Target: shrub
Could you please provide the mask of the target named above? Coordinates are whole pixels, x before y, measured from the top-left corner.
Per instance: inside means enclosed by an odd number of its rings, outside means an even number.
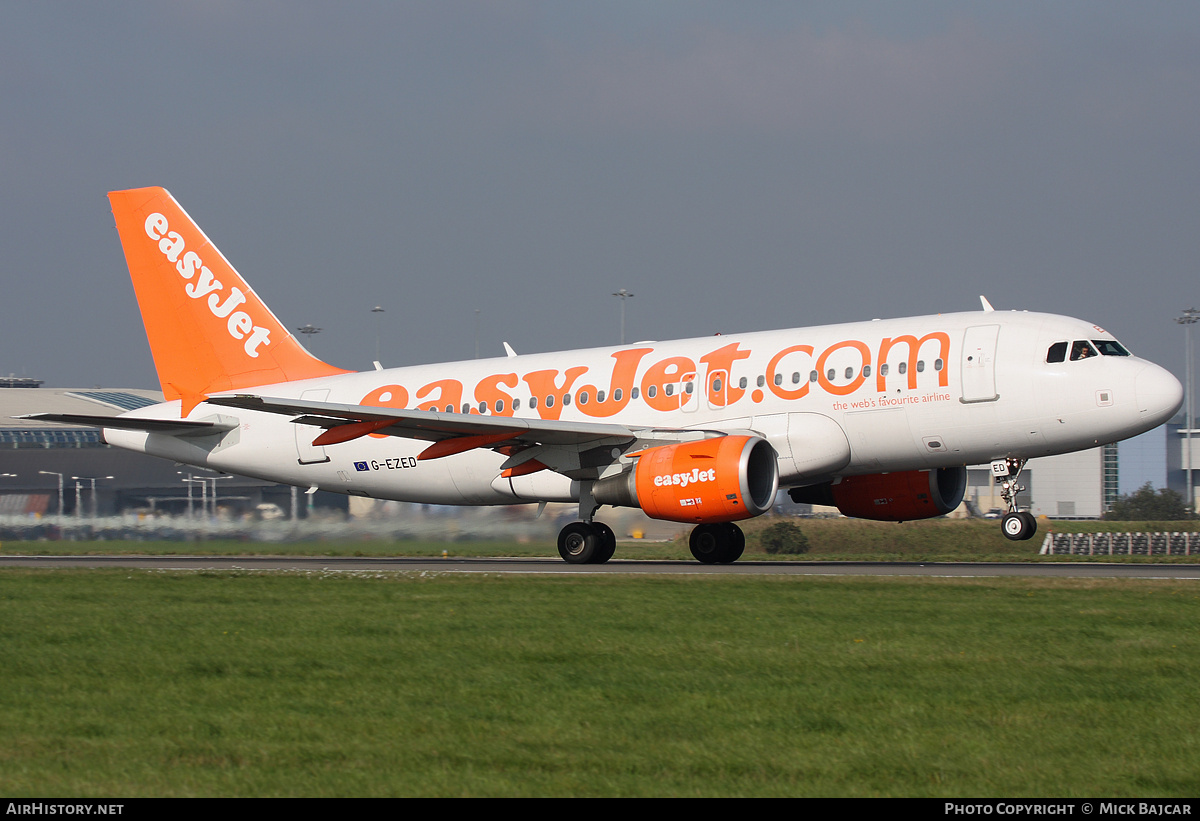
[[[1184,497],[1176,491],[1164,488],[1155,493],[1152,483],[1148,482],[1135,493],[1121,496],[1113,505],[1111,511],[1104,515],[1105,520],[1131,520],[1164,521],[1188,519],[1192,518]]]
[[[764,529],[759,536],[760,543],[766,552],[770,554],[781,554],[794,555],[807,553],[809,549],[809,542],[807,537],[798,526],[790,522],[777,522]]]

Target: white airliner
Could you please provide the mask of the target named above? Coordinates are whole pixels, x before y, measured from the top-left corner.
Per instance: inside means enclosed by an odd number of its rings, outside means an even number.
[[[693,524],[691,551],[702,562],[733,562],[743,553],[744,535],[734,522],[768,512],[782,487],[797,501],[831,504],[850,516],[895,522],[938,516],[957,508],[965,493],[967,465],[990,465],[1009,507],[1001,528],[1009,539],[1029,539],[1037,523],[1015,503],[1019,475],[1026,459],[1096,447],[1139,434],[1168,420],[1182,404],[1182,386],[1168,371],[1130,354],[1110,333],[1086,321],[1038,313],[982,311],[528,355],[357,373],[341,370],[315,358],[290,334],[165,189],[145,187],[109,195],[166,402],[115,418],[41,414],[36,419],[99,425],[110,444],[185,463],[304,487],[373,498],[465,505],[578,502],[578,519],[560,531],[559,552],[568,563],[599,563],[610,559],[616,546],[612,530],[592,517],[602,505],[638,507],[653,518]]]

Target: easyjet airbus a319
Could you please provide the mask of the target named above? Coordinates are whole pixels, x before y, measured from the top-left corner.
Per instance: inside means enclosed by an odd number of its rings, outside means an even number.
[[[1130,354],[1110,333],[1086,321],[1037,313],[979,311],[360,372],[345,371],[315,358],[292,336],[165,189],[143,188],[109,195],[166,402],[114,418],[42,414],[37,419],[99,425],[110,444],[185,463],[304,487],[373,498],[465,506],[576,501],[579,520],[564,527],[557,540],[562,558],[573,563],[604,563],[615,552],[614,532],[593,517],[603,505],[639,507],[652,518],[693,524],[691,551],[702,562],[732,562],[742,554],[745,538],[735,522],[766,513],[782,487],[797,501],[834,505],[848,516],[896,522],[938,516],[957,508],[966,490],[966,465],[990,465],[1009,506],[1000,526],[1010,539],[1031,538],[1036,521],[1016,505],[1019,475],[1026,459],[1092,448],[1149,430],[1171,417],[1182,404],[1182,385],[1166,370]]]

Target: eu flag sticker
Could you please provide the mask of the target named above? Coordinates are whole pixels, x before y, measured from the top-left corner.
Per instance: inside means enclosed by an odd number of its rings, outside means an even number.
[[[364,461],[358,461],[354,463],[355,470],[360,472],[369,470],[368,463]]]

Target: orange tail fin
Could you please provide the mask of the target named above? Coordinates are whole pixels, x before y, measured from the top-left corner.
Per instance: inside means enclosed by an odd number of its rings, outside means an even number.
[[[162,389],[167,400],[181,399],[184,417],[209,394],[274,383],[347,373],[312,356],[285,328],[175,200],[164,188],[153,187],[108,193]]]

